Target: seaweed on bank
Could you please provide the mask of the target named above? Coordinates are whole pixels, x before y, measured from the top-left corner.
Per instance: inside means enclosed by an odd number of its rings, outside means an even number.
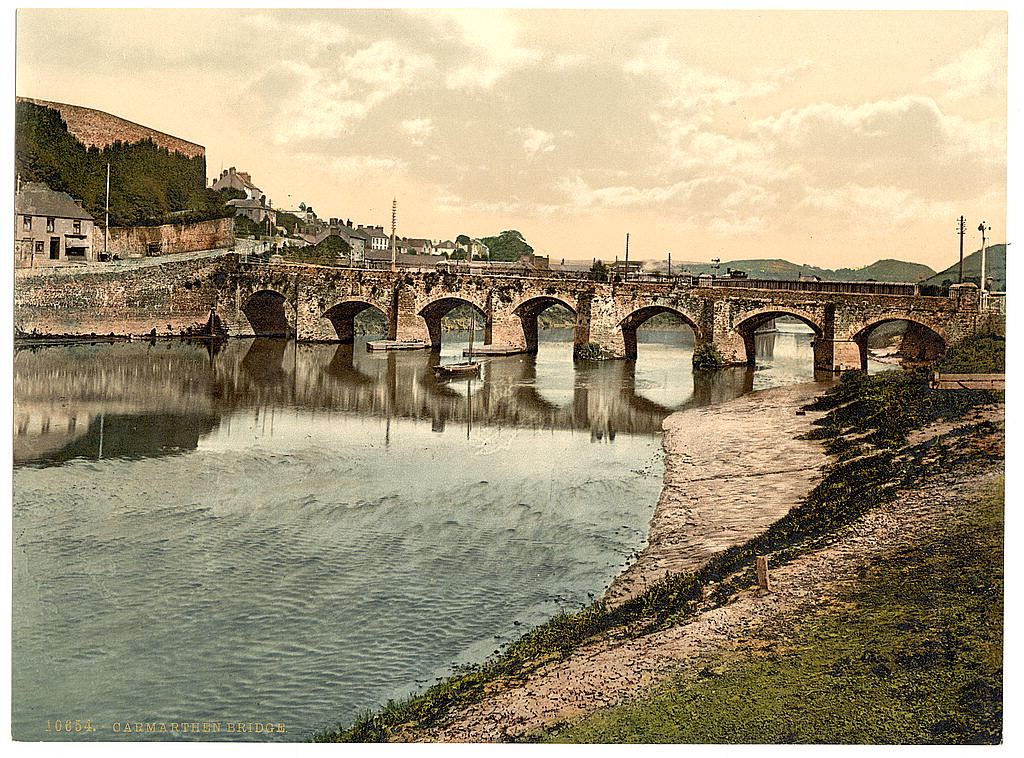
[[[860,374],[844,376],[841,383],[805,408],[812,410],[829,409],[813,438],[829,440],[828,452],[838,458],[824,469],[822,479],[802,503],[760,535],[739,546],[722,551],[696,572],[671,576],[623,604],[612,608],[599,602],[572,614],[561,614],[525,634],[502,653],[477,666],[472,666],[406,700],[390,702],[377,713],[363,716],[349,727],[323,731],[314,736],[314,742],[375,742],[412,736],[442,724],[451,714],[499,690],[524,681],[541,666],[563,660],[586,643],[605,635],[637,636],[677,623],[705,608],[717,606],[753,584],[754,556],[770,555],[775,566],[819,548],[836,537],[838,530],[872,509],[890,501],[924,475],[937,461],[946,464],[985,457],[986,453],[967,446],[944,445],[942,441],[993,430],[982,424],[960,427],[934,441],[900,452],[909,433],[936,419],[958,418],[977,406],[1000,401],[1002,392],[938,392],[928,389],[929,369],[891,371],[872,376]],[[970,366],[976,371],[988,370],[1002,359],[1002,343],[997,338],[983,337],[964,342],[963,354],[954,348],[940,366]],[[843,441],[845,434],[857,434],[859,439]]]

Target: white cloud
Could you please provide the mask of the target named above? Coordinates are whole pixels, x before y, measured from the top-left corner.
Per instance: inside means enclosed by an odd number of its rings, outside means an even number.
[[[847,220],[850,224],[869,225],[881,227],[885,225],[902,225],[936,217],[954,218],[957,205],[950,201],[928,201],[918,196],[910,189],[888,186],[863,186],[852,182],[835,189],[808,188],[808,195],[797,207]]]
[[[520,30],[518,25],[505,10],[477,8],[473,9],[421,10],[411,12],[429,21],[439,29],[455,28],[459,42],[469,49],[470,60],[448,73],[445,78],[445,84],[450,89],[490,89],[503,77],[511,72],[539,62],[545,57],[540,51],[521,45],[519,41]]]
[[[1007,35],[1004,29],[998,28],[992,30],[975,45],[967,49],[951,62],[938,68],[928,80],[939,84],[947,88],[946,95],[953,99],[1004,94],[1007,86]]]
[[[668,39],[658,38],[648,42],[642,52],[626,61],[623,66],[626,73],[640,77],[652,77],[661,81],[667,92],[661,103],[663,107],[681,111],[692,121],[696,120],[702,124],[710,123],[713,117],[712,109],[716,106],[735,103],[741,99],[769,95],[810,65],[806,60],[781,68],[756,72],[747,80],[713,73],[687,64],[682,55],[671,50]]]
[[[365,118],[372,109],[416,81],[434,66],[431,57],[411,52],[391,40],[379,40],[338,58],[330,65],[313,66],[308,63],[285,60],[274,65],[249,88],[252,93],[262,98],[270,114],[276,142],[286,143],[304,139],[336,137],[346,132],[352,123]]]
[[[900,186],[917,187],[936,196],[960,197],[966,189],[977,190],[1002,180],[1006,159],[1004,126],[996,121],[969,121],[961,117],[943,113],[932,99],[921,96],[906,96],[893,100],[877,101],[854,106],[820,103],[786,111],[754,123],[751,130],[765,142],[768,154],[781,166],[798,165],[807,172],[810,182],[828,188],[836,188],[852,182],[865,186]]]
[[[339,180],[344,180],[352,177],[371,176],[379,179],[384,174],[405,173],[408,168],[408,163],[389,156],[368,154],[364,155],[353,155],[333,156],[327,159],[320,153],[296,153],[295,158],[309,166],[338,175]]]
[[[556,148],[554,141],[555,137],[553,133],[530,127],[516,129],[515,132],[523,137],[523,149],[530,155],[534,155],[551,152]]]
[[[401,122],[401,128],[412,138],[414,145],[422,145],[427,137],[433,132],[434,126],[430,118],[424,117],[420,118],[412,119]]]

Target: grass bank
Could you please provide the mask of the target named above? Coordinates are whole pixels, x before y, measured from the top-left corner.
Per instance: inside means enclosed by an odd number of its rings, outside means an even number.
[[[786,631],[786,644],[718,672],[705,671],[677,677],[643,700],[589,716],[579,723],[540,736],[548,742],[955,744],[992,744],[1000,742],[1002,718],[1003,493],[1001,487],[969,502],[946,523],[940,539],[890,555],[868,568],[852,589],[840,595],[833,609]]]
[[[935,392],[927,388],[928,370],[912,372],[895,371],[873,376],[851,374],[812,405],[827,412],[812,435],[823,440],[835,460],[824,471],[821,481],[804,502],[757,537],[740,546],[721,552],[697,572],[672,576],[624,604],[612,607],[598,602],[575,613],[559,615],[525,635],[500,654],[476,666],[472,666],[410,698],[388,704],[378,712],[360,717],[354,724],[318,733],[314,740],[364,742],[417,739],[458,711],[494,693],[521,683],[542,666],[566,658],[587,643],[605,637],[634,637],[689,619],[703,609],[725,603],[733,594],[754,584],[754,557],[768,554],[775,566],[827,544],[839,529],[876,506],[891,501],[900,489],[909,488],[935,465],[952,465],[971,458],[1002,455],[1001,451],[934,441],[907,449],[903,446],[910,432],[936,419],[957,419],[976,406],[1000,401],[998,394],[985,392]],[[1001,371],[1003,342],[997,338],[975,338],[951,352],[940,367],[947,371]],[[947,441],[970,437],[983,430],[966,426],[946,434]]]

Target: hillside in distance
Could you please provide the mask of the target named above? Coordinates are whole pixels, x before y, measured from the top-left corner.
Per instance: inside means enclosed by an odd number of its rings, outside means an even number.
[[[1006,244],[997,244],[986,247],[986,274],[990,281],[990,290],[998,292],[1006,292]],[[980,280],[981,254],[980,249],[964,257],[964,281],[978,284]],[[923,284],[943,285],[945,283],[957,283],[959,276],[959,260],[946,269],[928,278]]]

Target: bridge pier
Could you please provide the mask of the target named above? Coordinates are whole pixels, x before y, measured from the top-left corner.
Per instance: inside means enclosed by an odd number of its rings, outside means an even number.
[[[815,370],[828,371],[837,373],[850,370],[866,370],[866,347],[854,340],[832,339],[814,339],[814,364]]]
[[[484,339],[486,345],[506,345],[519,350],[530,351],[530,347],[527,337],[528,324],[512,309],[511,304],[503,301],[491,293],[488,298]],[[534,336],[532,352],[536,352],[537,348],[536,339],[536,313],[533,318]]]
[[[387,315],[389,324],[388,339],[393,340],[422,340],[435,349],[439,349],[441,345],[441,315],[434,319],[427,319],[418,315],[415,292],[411,288],[399,285],[395,290],[390,311]]]

